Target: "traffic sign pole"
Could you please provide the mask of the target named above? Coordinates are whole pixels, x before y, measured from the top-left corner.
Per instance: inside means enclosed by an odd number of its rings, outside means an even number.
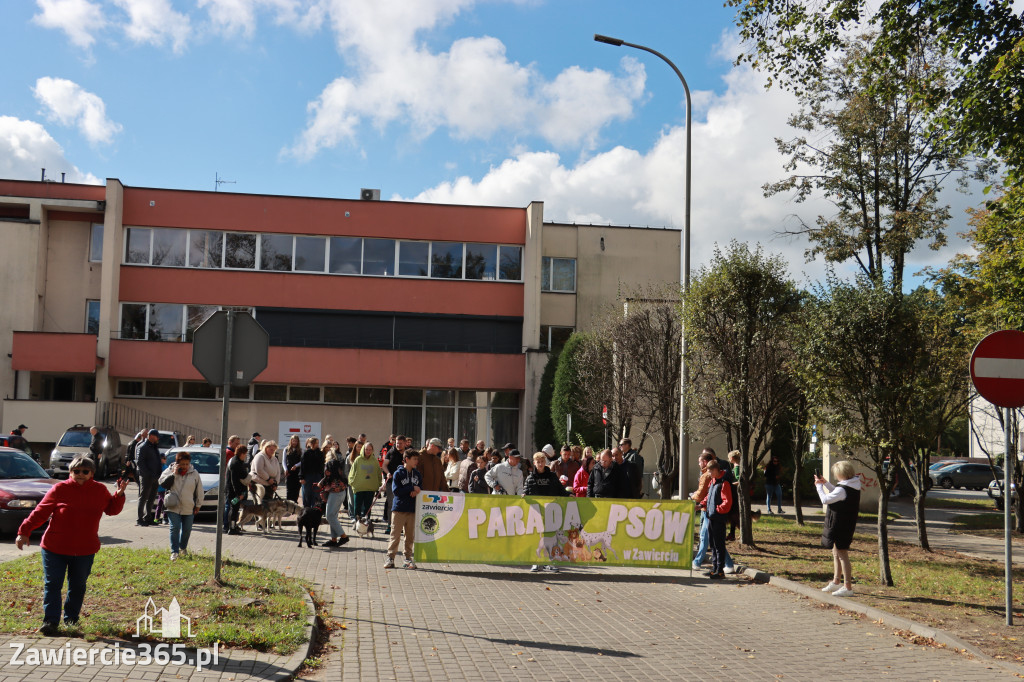
[[[1016,465],[1016,453],[1012,451],[1012,426],[1015,415],[1014,408],[1005,408],[1004,431],[1004,439],[1005,443],[1003,464],[1004,470],[1003,495],[1004,517],[1005,552],[1006,623],[1009,627],[1013,625],[1012,603],[1012,556],[1011,533],[1011,508],[1012,504],[1011,483],[1011,472]]]
[[[232,358],[234,318],[235,311],[228,309],[227,314],[227,321],[224,351],[225,356],[224,361],[221,442],[217,512],[215,554],[215,564],[214,579],[219,583],[221,579],[224,511],[226,492],[226,477],[227,459],[226,454],[228,435]]]

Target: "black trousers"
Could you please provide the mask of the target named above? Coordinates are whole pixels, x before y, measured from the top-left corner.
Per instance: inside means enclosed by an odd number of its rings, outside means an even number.
[[[158,486],[158,477],[150,477],[140,476],[140,492],[138,504],[138,520],[141,522],[152,520],[154,509],[154,503],[156,498]]]
[[[725,565],[725,558],[727,553],[726,544],[726,517],[717,514],[709,519],[710,541],[710,545],[712,552],[712,573],[723,573]]]

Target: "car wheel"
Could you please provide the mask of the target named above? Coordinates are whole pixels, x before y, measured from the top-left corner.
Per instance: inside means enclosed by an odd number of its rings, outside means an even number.
[[[938,483],[945,489],[953,489],[954,487],[952,479],[948,477],[943,477]]]

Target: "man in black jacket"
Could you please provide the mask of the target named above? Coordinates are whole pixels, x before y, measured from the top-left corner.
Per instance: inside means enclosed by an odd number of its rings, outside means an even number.
[[[138,518],[137,525],[144,526],[153,525],[153,508],[157,492],[159,476],[162,470],[161,455],[157,446],[159,432],[155,429],[151,429],[148,433],[146,440],[138,447],[136,458],[137,469],[140,482],[140,495],[138,505]]]
[[[591,472],[588,484],[587,496],[598,498],[625,498],[627,493],[625,479],[623,475],[623,470],[616,465],[613,459],[611,450],[607,449],[601,453],[599,460],[599,466],[595,466]]]
[[[90,428],[91,439],[89,447],[89,451],[95,465],[99,468],[100,458],[103,452],[103,445],[104,439],[99,430],[95,425]]]
[[[398,435],[393,445],[388,448],[383,459],[382,466],[385,484],[385,504],[383,514],[383,519],[387,526],[386,534],[390,534],[394,494],[391,481],[398,469],[404,465],[404,453],[409,441],[404,435]]]
[[[230,534],[235,535],[241,534],[241,529],[236,525],[241,504],[246,496],[248,488],[249,464],[247,460],[247,447],[239,445],[234,455],[228,462],[226,474],[226,488],[225,503],[226,511],[224,517],[224,530]]]

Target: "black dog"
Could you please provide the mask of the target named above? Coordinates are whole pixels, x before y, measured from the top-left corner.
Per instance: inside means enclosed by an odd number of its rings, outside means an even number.
[[[307,547],[311,548],[317,545],[316,538],[323,516],[323,509],[321,505],[317,505],[312,507],[306,507],[298,514],[297,523],[297,527],[299,535],[299,547],[303,546],[303,530],[305,530],[305,540]]]

